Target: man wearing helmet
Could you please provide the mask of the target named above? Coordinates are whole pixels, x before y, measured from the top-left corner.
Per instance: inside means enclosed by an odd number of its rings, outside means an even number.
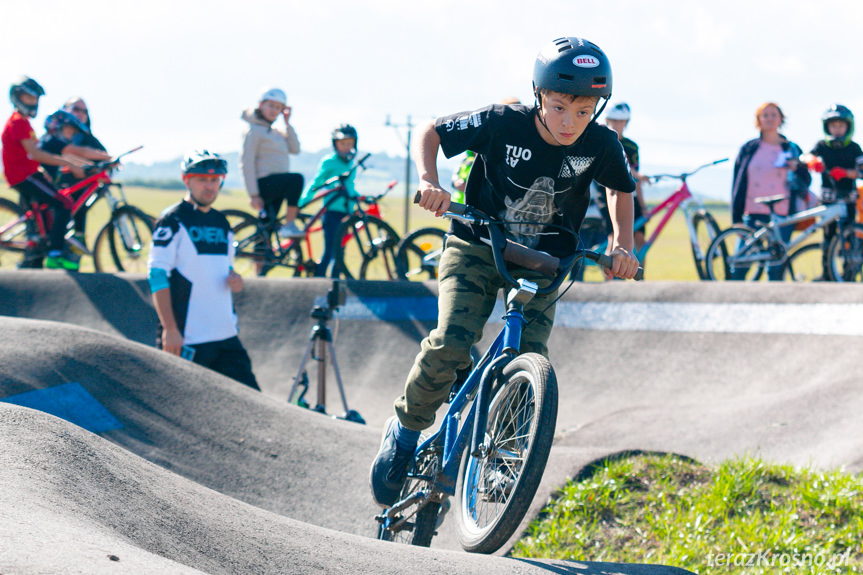
[[[68,167],[76,177],[84,178],[83,167],[88,164],[83,161],[50,153],[39,148],[37,139],[29,121],[37,115],[39,98],[45,94],[44,89],[33,79],[23,76],[10,86],[10,98],[15,110],[5,125],[2,134],[2,154],[5,176],[9,185],[21,194],[23,202],[46,202],[52,209],[54,217],[50,233],[48,252],[44,266],[54,269],[78,270],[78,262],[66,253],[66,229],[71,216],[72,202],[60,194],[50,180],[40,169],[40,165]]]
[[[276,219],[282,203],[287,200],[285,222],[277,232],[283,238],[300,237],[305,233],[294,224],[298,211],[298,200],[303,190],[304,179],[301,174],[290,172],[290,154],[300,154],[300,146],[297,135],[289,122],[292,108],[288,106],[285,92],[277,87],[263,90],[257,107],[243,112],[242,119],[249,124],[244,131],[240,165],[252,206],[265,222]],[[284,128],[273,127],[279,116],[284,120]]]
[[[826,203],[845,202],[848,210],[847,217],[854,220],[857,196],[856,181],[863,171],[863,150],[860,145],[852,140],[854,129],[854,116],[850,109],[841,104],[833,104],[822,116],[822,126],[825,138],[817,142],[810,154],[803,158],[814,171],[822,172],[822,201]],[[824,243],[826,247],[837,232],[838,225],[834,222],[824,228]],[[825,265],[827,264],[825,248]]]
[[[328,180],[350,170],[357,151],[358,134],[356,129],[349,124],[342,124],[332,131],[331,138],[334,151],[331,155],[324,157],[319,164],[315,178],[300,199],[300,205],[305,205],[314,199],[321,185]],[[342,222],[346,216],[354,211],[353,201],[339,198],[330,202],[323,216],[322,225],[324,237],[324,252],[315,269],[315,276],[325,277],[333,260],[340,239],[338,235]],[[344,183],[348,196],[357,197],[354,185],[356,171],[353,171]]]
[[[173,355],[181,355],[255,389],[259,390],[249,357],[238,337],[237,318],[233,308],[232,294],[243,290],[243,280],[231,267],[234,251],[232,231],[225,216],[211,207],[218,195],[227,173],[227,162],[216,154],[201,149],[186,156],[182,164],[183,180],[188,192],[183,200],[165,210],[156,223],[148,264],[148,279],[155,307],[160,323],[156,341],[157,347]]]
[[[620,142],[613,131],[594,122],[611,93],[612,79],[610,63],[601,49],[583,38],[560,38],[543,48],[536,60],[533,77],[536,105],[496,105],[440,118],[420,128],[413,155],[419,175],[420,206],[440,216],[450,207],[450,193],[439,185],[436,157],[440,148],[448,158],[470,149],[477,154],[465,192],[466,203],[507,222],[532,222],[505,226],[508,238],[519,237],[525,245],[559,257],[571,254],[577,247],[572,236],[555,233],[549,223],[578,231],[588,206],[590,181],[605,184],[614,232],[611,252],[614,276],[633,278],[639,265],[633,253],[633,183]],[[420,431],[431,426],[456,377],[456,371],[470,366],[470,348],[480,337],[503,282],[496,273],[490,248],[482,241],[487,231],[453,221],[440,263],[438,325],[423,342],[406,382],[404,395],[394,401],[395,416],[386,423],[381,448],[370,470],[370,485],[374,501],[385,508],[395,502],[403,484]],[[535,298],[524,309],[528,324],[523,332],[521,352],[536,352],[547,356],[547,342],[553,322],[555,293]],[[513,269],[514,277],[537,277],[522,269]]]

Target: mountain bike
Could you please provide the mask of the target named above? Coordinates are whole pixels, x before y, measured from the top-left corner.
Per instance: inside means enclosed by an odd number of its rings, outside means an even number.
[[[87,169],[88,176],[76,184],[58,191],[72,203],[71,211],[73,216],[83,210],[89,210],[100,198],[105,198],[109,206],[110,218],[97,234],[92,248],[88,248],[97,272],[135,272],[146,273],[147,260],[154,227],[154,219],[135,206],[128,204],[122,184],[111,181],[111,173],[119,164],[119,159],[142,148],[138,147],[110,160],[96,163]],[[25,208],[7,199],[0,198],[0,267],[39,268],[47,254],[49,242],[48,233],[54,216],[46,203],[32,202]],[[66,238],[71,236],[71,229]]]
[[[768,266],[782,266],[781,273],[783,278],[794,281],[826,280],[831,281],[863,281],[863,226],[846,218],[848,211],[844,202],[832,203],[805,210],[789,216],[778,215],[775,211],[775,204],[788,198],[782,195],[755,199],[770,209],[770,221],[756,229],[739,223],[719,233],[710,246],[707,253],[707,268],[709,280],[722,280],[759,281]],[[817,267],[813,262],[816,252],[821,254],[823,249],[820,244],[814,243],[798,248],[816,232],[833,222],[839,222],[839,230],[826,248],[827,267],[821,266],[822,273],[817,273]],[[781,230],[805,221],[815,220],[787,243],[782,237]]]
[[[396,186],[396,181],[390,182],[384,192],[378,196],[362,196],[350,199],[345,183],[353,172],[364,165],[370,154],[366,154],[349,170],[326,181],[314,190],[319,191],[309,203],[323,199],[321,207],[313,214],[300,212],[297,217],[304,230],[304,237],[298,238],[280,239],[277,232],[282,220],[272,218],[265,221],[242,210],[223,210],[231,225],[236,249],[234,264],[235,271],[245,276],[264,276],[276,268],[286,269],[295,277],[314,276],[317,262],[313,253],[311,237],[322,229],[320,223],[324,213],[338,198],[356,200],[356,210],[342,223],[340,248],[336,252],[332,276],[350,279],[395,279],[395,248],[398,243],[398,234],[380,218],[379,200]]]
[[[701,166],[690,172],[679,174],[662,174],[646,177],[655,184],[664,179],[677,179],[682,183],[671,195],[633,223],[635,228],[643,226],[661,212],[665,212],[656,228],[641,248],[636,251],[636,256],[643,262],[648,252],[674,213],[678,208],[682,209],[690,239],[691,251],[699,279],[708,279],[705,267],[705,257],[707,249],[711,242],[718,234],[720,229],[713,216],[709,213],[701,200],[692,195],[686,179],[707,167],[729,161],[725,158]],[[589,247],[597,251],[605,251],[607,244],[607,239]],[[588,261],[584,263],[588,266],[592,263]]]
[[[557,290],[575,263],[585,257],[606,266],[611,266],[611,257],[588,250],[580,250],[563,259],[518,244],[506,239],[500,224],[474,208],[452,203],[445,216],[467,224],[487,226],[495,267],[507,286],[505,325],[494,341],[463,382],[453,386],[447,411],[438,430],[419,442],[398,502],[375,518],[378,523],[378,539],[428,547],[453,495],[458,497],[458,537],[463,548],[469,552],[492,553],[502,546],[517,528],[534,497],[550,452],[556,422],[558,393],[554,371],[547,358],[535,353],[518,354],[522,330],[525,326],[524,307],[534,296],[552,293]],[[550,285],[540,288],[536,282],[513,278],[506,266],[507,261],[550,277]]]

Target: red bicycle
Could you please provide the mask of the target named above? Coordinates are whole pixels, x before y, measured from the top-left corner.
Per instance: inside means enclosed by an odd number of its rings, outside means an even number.
[[[155,220],[138,208],[128,203],[121,184],[111,180],[111,173],[119,164],[120,158],[140,149],[139,147],[107,161],[96,163],[87,170],[90,175],[83,180],[67,188],[61,189],[60,193],[70,199],[73,203],[71,210],[73,216],[83,210],[88,210],[101,198],[106,198],[110,211],[109,220],[98,233],[92,247],[88,249],[93,258],[95,270],[99,272],[136,272],[145,273]],[[48,205],[33,201],[25,208],[5,198],[0,198],[0,268],[41,268],[48,246],[48,235],[53,217]]]

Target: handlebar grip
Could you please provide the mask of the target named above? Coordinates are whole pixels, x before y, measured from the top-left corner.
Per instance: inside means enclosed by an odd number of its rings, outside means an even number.
[[[609,256],[605,254],[597,254],[598,257],[595,259],[589,256],[588,255],[589,259],[593,259],[598,264],[608,269],[611,269],[613,265],[613,259]],[[644,272],[643,267],[639,267],[633,280],[639,281],[643,280],[644,276]]]
[[[507,240],[503,250],[503,258],[507,261],[548,276],[553,276],[559,271],[560,259],[556,257],[540,251],[528,248],[517,243]]]
[[[464,215],[466,211],[467,205],[455,202],[451,202],[448,208],[448,211],[459,215]],[[422,194],[420,190],[417,190],[412,203],[417,204],[420,202]]]

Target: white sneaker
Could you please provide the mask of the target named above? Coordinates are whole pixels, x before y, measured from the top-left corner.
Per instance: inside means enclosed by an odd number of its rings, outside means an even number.
[[[283,225],[279,228],[278,232],[278,236],[283,239],[304,237],[305,232],[301,229],[293,222],[290,223]]]

